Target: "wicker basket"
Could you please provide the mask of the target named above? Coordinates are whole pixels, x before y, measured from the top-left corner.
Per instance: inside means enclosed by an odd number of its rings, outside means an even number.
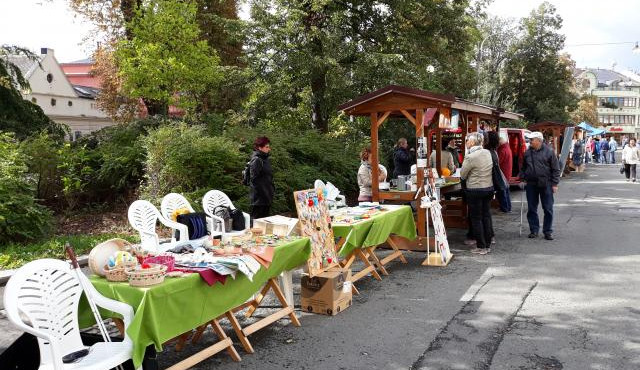
[[[124,271],[128,277],[130,286],[143,287],[150,286],[162,283],[166,274],[167,266],[163,265],[153,264],[150,268],[146,269],[137,269]]]
[[[137,262],[135,261],[126,263],[124,266],[119,266],[112,268],[110,268],[107,266],[104,267],[105,276],[108,281],[117,282],[123,282],[128,280],[128,275],[127,277],[126,271],[136,268]]]

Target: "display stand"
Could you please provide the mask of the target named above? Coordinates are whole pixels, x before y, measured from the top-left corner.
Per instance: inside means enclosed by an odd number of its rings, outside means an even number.
[[[442,207],[438,199],[434,196],[435,192],[435,188],[433,185],[433,178],[430,177],[430,183],[424,186],[426,195],[421,199],[421,208],[425,208],[428,209],[426,221],[427,237],[427,242],[429,242],[429,214],[433,222],[435,238],[435,252],[431,252],[429,247],[427,250],[427,257],[422,263],[423,266],[447,266],[453,257],[453,255],[450,251],[447,237],[441,211]]]

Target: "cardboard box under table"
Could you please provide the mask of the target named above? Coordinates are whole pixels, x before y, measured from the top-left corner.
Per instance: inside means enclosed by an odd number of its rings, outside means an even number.
[[[385,211],[380,212],[368,218],[347,223],[336,221],[332,223],[333,234],[340,239],[335,247],[339,249],[339,255],[344,258],[340,266],[349,269],[357,257],[364,263],[365,268],[352,276],[350,281],[355,282],[370,273],[378,280],[382,280],[376,269],[379,269],[383,275],[388,275],[385,265],[398,257],[403,264],[407,262],[392,236],[402,237],[413,241],[417,236],[415,223],[411,207],[406,205],[383,205]],[[381,259],[375,253],[376,247],[386,242],[392,249],[392,253]],[[354,292],[358,292],[354,285]]]
[[[217,323],[220,318],[225,317],[230,320],[234,330],[246,351],[252,354],[253,350],[247,336],[287,315],[295,325],[299,325],[292,305],[288,304],[277,284],[276,279],[280,273],[293,269],[305,263],[309,257],[311,249],[309,239],[301,238],[276,247],[273,260],[268,269],[262,268],[255,274],[252,281],[242,274],[238,273],[235,279],[229,277],[224,284],[207,285],[198,274],[191,274],[185,277],[177,278],[166,277],[163,283],[145,288],[132,287],[126,282],[120,283],[110,282],[95,275],[89,279],[102,295],[131,305],[136,313],[126,332],[134,343],[133,363],[136,368],[140,367],[147,345],[154,344],[159,351],[167,341],[190,333],[194,329],[199,329],[196,334],[201,333],[207,325],[211,325],[220,339],[217,343],[174,365],[170,369],[186,369],[225,349],[230,353],[235,360],[240,360],[230,340]],[[250,313],[254,312],[269,289],[274,291],[283,308],[245,328],[241,328],[233,313],[240,307],[250,307]],[[82,327],[90,326],[94,321],[86,302],[79,309],[79,322]],[[115,317],[112,313],[105,312],[102,318]]]
[[[350,288],[350,284],[344,284],[349,282],[351,277],[351,270],[340,268],[332,268],[315,276],[303,275],[301,281],[301,306],[304,311],[333,316],[351,306],[352,302],[352,292]]]

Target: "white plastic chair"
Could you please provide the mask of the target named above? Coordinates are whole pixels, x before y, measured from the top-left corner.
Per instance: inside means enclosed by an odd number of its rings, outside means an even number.
[[[130,206],[128,212],[128,219],[132,227],[140,233],[141,244],[142,248],[154,252],[163,252],[174,247],[178,242],[189,242],[188,226],[164,218],[153,204],[145,200],[136,200]],[[160,239],[156,231],[156,225],[158,221],[169,228],[180,231],[180,240],[176,241],[175,236],[172,235],[171,242],[164,243],[160,244]]]
[[[236,209],[229,198],[224,192],[217,190],[210,190],[203,197],[202,203],[204,211],[210,218],[210,229],[219,232],[223,235],[237,235],[245,233],[250,227],[250,217],[248,213],[244,212],[243,213],[245,220],[245,229],[240,231],[234,230],[230,232],[225,232],[224,220],[214,214],[216,207],[221,206],[229,207],[232,211]]]
[[[188,209],[191,213],[195,212],[195,211],[186,198],[180,194],[176,193],[169,193],[162,199],[160,211],[162,216],[166,219],[172,221],[172,216],[174,212],[178,209]],[[209,234],[213,236],[220,235],[222,234],[211,229],[211,222],[210,217],[207,217],[207,226]],[[174,233],[175,235],[175,228]]]
[[[329,209],[334,209],[342,207],[346,207],[346,199],[344,195],[341,195],[339,189],[329,182],[325,183],[321,180],[317,179],[314,183],[314,188],[327,189],[327,195],[326,202]]]
[[[68,262],[52,259],[42,259],[28,263],[16,271],[7,283],[4,293],[4,305],[9,321],[20,329],[37,337],[40,353],[40,370],[104,370],[114,368],[132,357],[133,344],[125,331],[123,342],[98,342],[90,347],[85,346],[81,340],[78,323],[78,304],[83,291],[81,283]],[[87,295],[99,306],[122,315],[125,329],[130,325],[134,314],[132,306],[104,297],[95,289],[84,275],[80,273],[80,278],[87,289]],[[89,347],[90,353],[74,363],[64,364],[62,360],[63,356]]]

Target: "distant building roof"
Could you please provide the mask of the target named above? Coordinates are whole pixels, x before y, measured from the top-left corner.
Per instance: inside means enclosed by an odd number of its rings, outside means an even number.
[[[20,70],[25,78],[28,79],[31,74],[38,68],[39,64],[42,59],[42,56],[39,56],[34,59],[23,55],[9,55],[5,57],[9,62],[15,64]]]
[[[60,63],[61,65],[70,64],[94,64],[95,62],[96,61],[92,58],[90,57],[88,58],[82,59],[74,61],[62,63]]]
[[[597,81],[599,87],[610,86],[615,82],[621,83],[622,85],[631,86],[640,86],[640,80],[633,79],[624,74],[611,70],[607,69],[591,68],[580,69],[583,72],[589,72],[593,73],[596,77]]]
[[[92,99],[96,99],[100,91],[100,89],[98,88],[85,86],[77,85],[73,85],[72,84],[73,88],[80,98]]]

